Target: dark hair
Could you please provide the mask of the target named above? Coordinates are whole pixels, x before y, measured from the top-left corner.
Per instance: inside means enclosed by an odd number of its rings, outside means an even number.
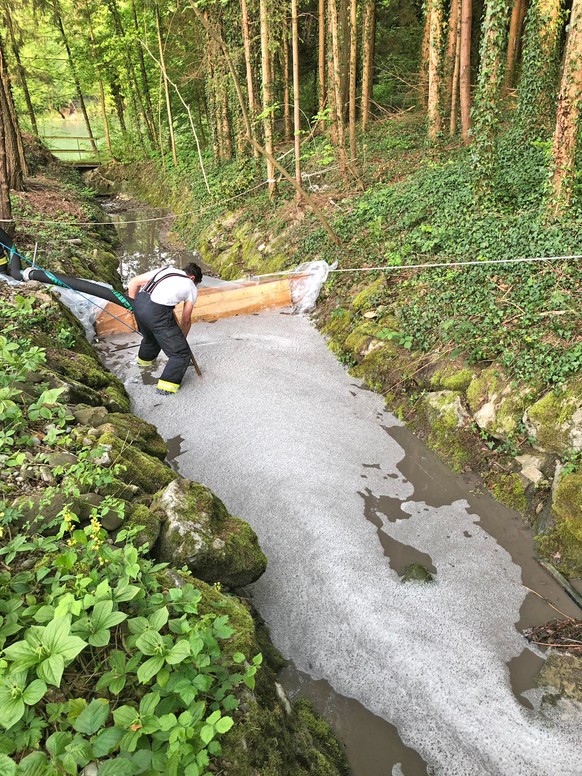
[[[189,276],[193,277],[197,284],[201,282],[203,275],[201,268],[194,262],[190,262],[182,268],[185,273]]]

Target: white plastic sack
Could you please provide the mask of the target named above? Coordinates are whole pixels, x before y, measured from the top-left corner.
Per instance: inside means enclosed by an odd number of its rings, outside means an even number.
[[[302,277],[291,280],[291,290],[295,313],[305,313],[310,311],[314,308],[322,287],[328,276],[329,272],[337,267],[338,261],[329,266],[324,260],[303,263],[293,270],[294,274],[302,275]]]

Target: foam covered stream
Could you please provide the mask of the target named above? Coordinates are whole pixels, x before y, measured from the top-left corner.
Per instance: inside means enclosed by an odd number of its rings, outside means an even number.
[[[469,486],[449,474],[436,476],[439,499],[418,500],[424,485],[406,477],[406,452],[399,422],[383,409],[382,398],[355,385],[307,318],[275,312],[194,325],[188,338],[205,377],[199,379],[191,368],[178,395],[161,398],[134,364],[136,350],[114,350],[132,340],[119,336],[107,345],[106,362],[125,381],[137,414],[156,424],[165,439],[180,439],[177,462],[180,475],[208,485],[232,513],[251,523],[269,560],[268,570],[249,592],[269,627],[274,644],[305,674],[328,681],[338,693],[357,700],[370,711],[396,726],[403,743],[417,751],[436,773],[452,776],[578,776],[582,775],[581,709],[564,706],[553,712],[537,710],[535,692],[528,695],[534,708],[529,710],[513,693],[507,664],[528,646],[516,627],[526,596],[522,581],[558,601],[559,594],[531,557],[531,539],[507,511],[507,526],[518,539],[520,558],[484,528],[489,515],[502,509],[486,496],[473,500]],[[403,584],[381,542],[383,534],[428,556],[437,573],[434,584]]]

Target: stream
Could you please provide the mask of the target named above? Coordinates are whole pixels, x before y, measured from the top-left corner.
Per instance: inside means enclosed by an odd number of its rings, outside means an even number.
[[[290,697],[308,696],[343,740],[354,776],[481,776],[578,776],[582,775],[581,707],[563,702],[552,708],[541,704],[541,691],[532,689],[544,655],[525,640],[520,631],[559,616],[538,594],[571,617],[581,613],[535,560],[532,534],[519,517],[482,492],[475,478],[455,475],[384,408],[383,399],[350,377],[307,317],[274,311],[193,325],[188,339],[204,375],[201,380],[190,368],[177,396],[159,397],[153,385],[162,368],[142,371],[135,364],[134,336],[117,335],[99,345],[103,361],[125,382],[136,414],[155,424],[169,443],[171,462],[180,475],[209,486],[224,502],[229,512],[251,523],[269,560],[267,571],[247,592],[269,627],[273,642],[291,662],[280,678]],[[169,244],[165,222],[126,223],[149,215],[147,210],[121,212],[115,200],[108,204],[124,247],[120,271],[126,276],[192,256]],[[431,585],[401,581],[405,567],[415,561],[435,572]]]

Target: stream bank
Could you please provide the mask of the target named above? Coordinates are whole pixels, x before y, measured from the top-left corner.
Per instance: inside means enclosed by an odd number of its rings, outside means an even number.
[[[459,278],[455,271],[420,275],[377,273],[330,276],[314,318],[328,339],[332,350],[356,377],[384,396],[388,407],[457,472],[479,472],[482,486],[508,507],[518,511],[535,532],[538,554],[574,581],[582,575],[582,382],[579,377],[581,344],[576,330],[557,326],[575,303],[581,274],[573,264],[555,270],[517,272],[472,278],[467,301],[459,296]],[[339,252],[318,233],[311,214],[284,201],[278,206],[268,202],[262,189],[239,201],[201,207],[200,192],[186,181],[169,178],[151,162],[124,167],[118,164],[99,173],[108,188],[122,187],[155,204],[168,206],[185,215],[174,220],[176,233],[225,279],[285,269],[307,259],[336,260]],[[343,269],[369,264],[367,249],[382,239],[382,228],[366,221],[368,213],[387,224],[388,244],[397,243],[401,265],[407,243],[423,246],[424,261],[433,261],[439,242],[429,237],[436,230],[423,202],[431,193],[420,171],[418,214],[409,226],[401,208],[414,206],[403,185],[378,187],[360,199],[348,195],[339,206],[333,196],[337,181],[332,174],[319,179],[327,193],[319,199],[331,214],[339,207],[338,228],[355,228],[358,256],[353,246],[341,251]],[[542,290],[532,312],[511,301],[506,316],[509,321],[530,316],[537,324],[513,336],[514,340],[531,340],[532,353],[510,354],[508,334],[496,332],[488,339],[483,326],[514,288],[531,288],[537,283]],[[562,247],[558,227],[549,225],[544,239],[561,253],[575,252],[570,243],[576,235],[564,224]],[[448,331],[465,326],[477,342],[469,359],[461,331],[456,346]],[[472,299],[484,298],[483,322],[472,323],[467,311]],[[444,296],[433,322],[426,300],[431,286]],[[500,336],[508,365],[488,354],[493,345],[478,345]],[[490,224],[492,242],[507,228],[500,214],[499,229]],[[514,238],[530,252],[537,248],[523,238],[523,227]],[[464,305],[457,322],[448,311]],[[455,235],[454,213],[445,219]],[[444,242],[445,226],[440,226],[439,236]],[[444,163],[443,175],[454,174]],[[414,173],[409,189],[414,194]],[[394,212],[387,208],[394,198]],[[439,202],[429,203],[437,211]]]

